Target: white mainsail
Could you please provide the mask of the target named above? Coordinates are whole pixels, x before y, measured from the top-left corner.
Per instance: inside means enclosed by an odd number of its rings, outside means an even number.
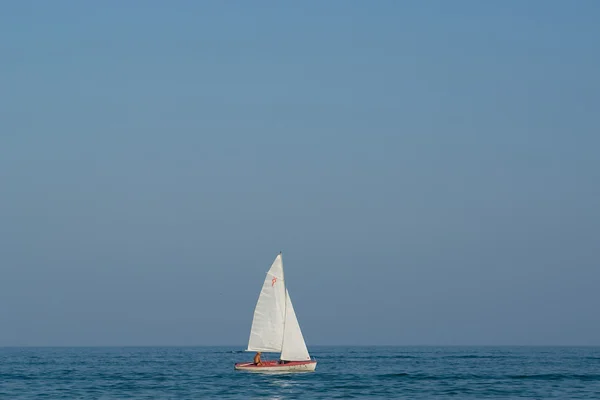
[[[277,256],[267,274],[258,300],[255,309],[247,351],[276,352],[280,352],[282,347],[285,312],[285,289],[283,279],[283,267],[281,254]]]
[[[276,352],[281,352],[280,359],[288,361],[304,361],[311,360],[288,292],[285,287],[282,257],[280,253],[274,261],[266,276],[260,295],[255,308],[247,351]]]

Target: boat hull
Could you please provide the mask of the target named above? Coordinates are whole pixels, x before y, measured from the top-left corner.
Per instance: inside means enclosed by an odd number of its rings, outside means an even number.
[[[316,367],[317,361],[312,360],[310,361],[293,361],[283,364],[279,364],[278,361],[264,361],[262,365],[258,366],[250,362],[240,363],[236,363],[234,367],[237,370],[255,372],[310,372],[315,371]]]

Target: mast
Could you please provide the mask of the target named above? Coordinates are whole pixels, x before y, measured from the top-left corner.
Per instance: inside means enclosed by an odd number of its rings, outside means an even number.
[[[281,352],[283,351],[285,338],[285,329],[287,313],[287,290],[284,272],[283,260],[282,255],[282,251],[280,251],[281,264],[282,272],[282,277],[284,289],[284,308],[283,325],[283,329],[282,346],[280,354],[280,360],[281,358]]]

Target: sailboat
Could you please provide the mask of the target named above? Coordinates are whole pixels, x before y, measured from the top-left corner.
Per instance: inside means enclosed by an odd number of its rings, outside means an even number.
[[[250,335],[246,351],[253,352],[267,352],[280,353],[280,360],[268,361],[262,361],[260,366],[250,362],[235,363],[235,370],[241,370],[258,372],[285,371],[315,371],[317,362],[311,358],[308,351],[285,283],[282,256],[280,252],[275,259],[266,275],[254,312]]]

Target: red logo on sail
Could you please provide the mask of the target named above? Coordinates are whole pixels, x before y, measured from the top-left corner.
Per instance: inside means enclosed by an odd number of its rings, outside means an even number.
[[[272,282],[272,287],[273,287],[277,280],[277,278],[275,277],[273,277]]]

